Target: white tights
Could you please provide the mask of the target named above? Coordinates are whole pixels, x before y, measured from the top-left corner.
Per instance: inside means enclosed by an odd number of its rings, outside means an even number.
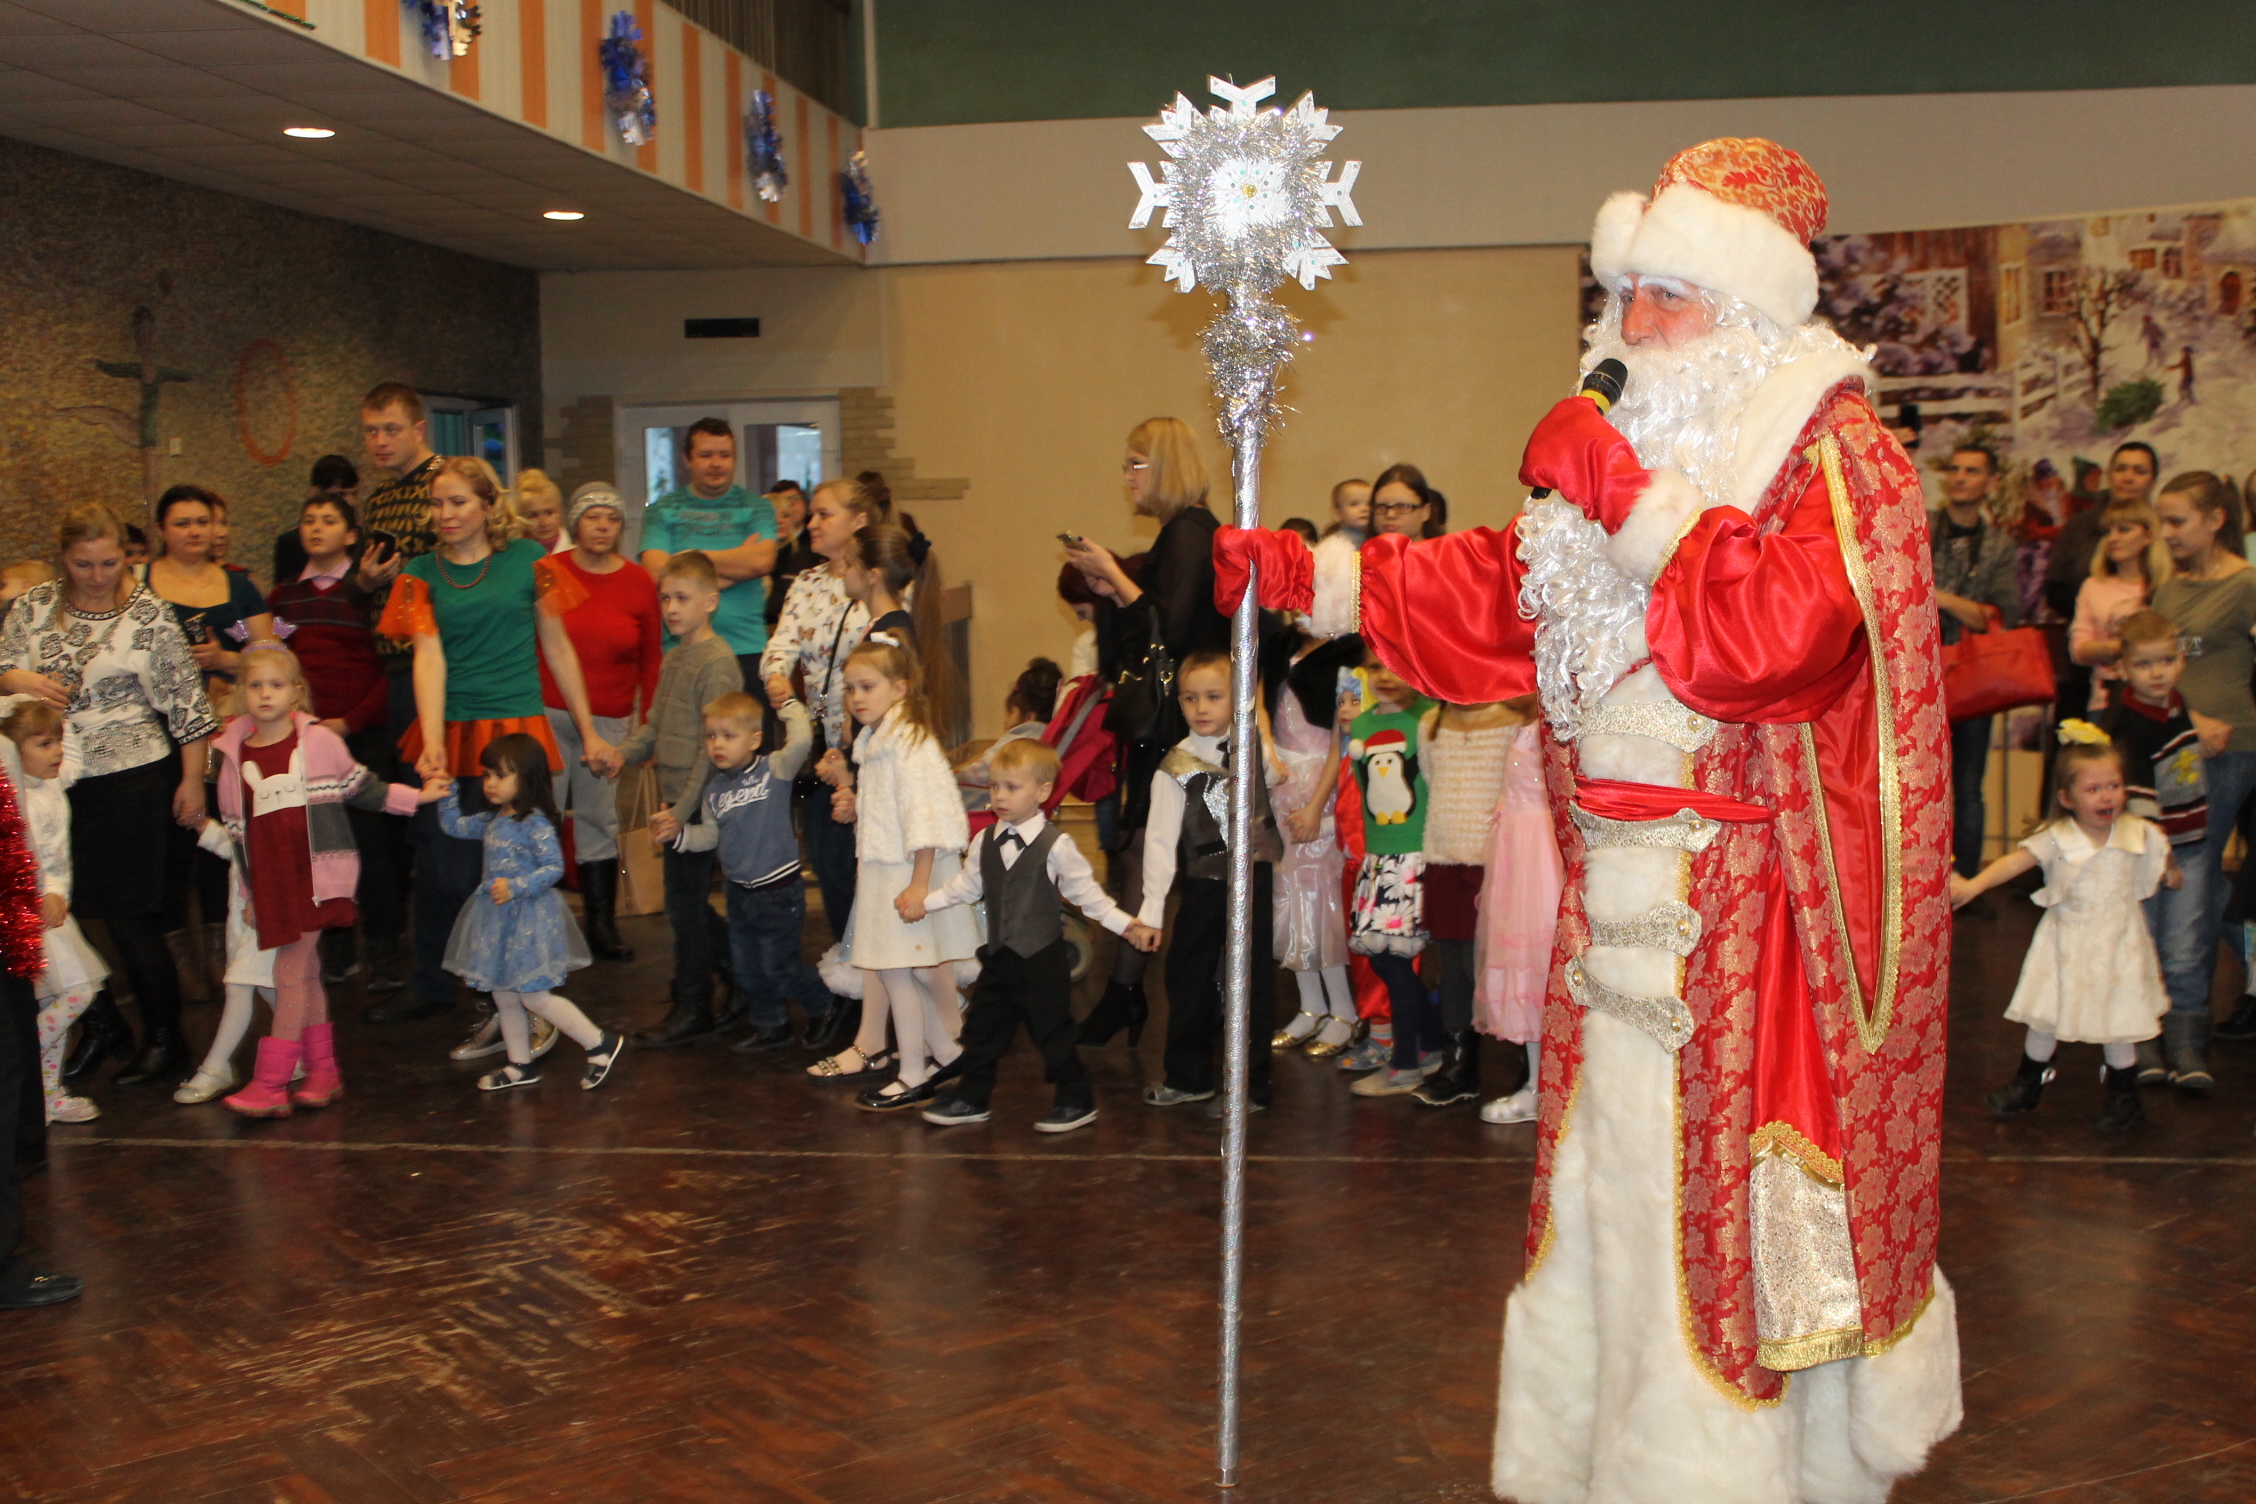
[[[65,1095],[61,1081],[61,1071],[69,1030],[99,992],[99,984],[86,983],[45,1000],[40,1005],[36,1016],[43,1087],[48,1108],[53,1112]]]
[[[2055,1034],[2038,1030],[2032,1027],[2027,1032],[2024,1052],[2028,1059],[2042,1063],[2053,1060],[2059,1040]],[[2136,1043],[2108,1043],[2102,1046],[2106,1066],[2117,1070],[2131,1068],[2136,1062]]]
[[[574,1003],[550,991],[525,993],[499,990],[492,992],[508,1062],[519,1067],[531,1064],[529,1013],[543,1018],[584,1049],[592,1050],[604,1034]]]
[[[1298,988],[1300,1011],[1321,1018],[1328,1015],[1352,1024],[1357,1016],[1354,996],[1347,966],[1340,965],[1315,970],[1297,971],[1293,973]]]
[[[865,971],[865,1029],[869,1018],[868,999],[882,996],[888,1007],[899,1051],[898,1068],[900,1083],[911,1088],[922,1085],[928,1074],[927,1055],[938,1064],[952,1063],[961,1051],[957,1043],[962,1024],[961,1005],[954,986],[952,962],[933,967]]]

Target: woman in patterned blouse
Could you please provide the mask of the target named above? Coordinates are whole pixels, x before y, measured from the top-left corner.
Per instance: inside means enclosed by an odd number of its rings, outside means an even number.
[[[847,740],[842,664],[868,633],[869,612],[845,596],[840,559],[858,528],[878,520],[876,503],[856,481],[834,480],[816,487],[808,521],[808,538],[825,567],[800,572],[794,579],[760,664],[770,702],[778,709],[793,696],[792,675],[796,670],[804,680],[804,698],[825,747],[843,749]],[[801,805],[800,822],[834,938],[841,938],[856,893],[853,828],[831,819],[831,790],[814,784]]]
[[[165,604],[124,570],[125,522],[113,509],[95,502],[66,513],[58,533],[59,578],[26,592],[0,628],[0,692],[32,695],[64,711],[83,749],[85,773],[70,790],[76,914],[107,921],[143,1017],[142,1051],[114,1082],[125,1087],[169,1080],[187,1070],[191,1058],[181,1031],[177,975],[162,935],[167,824],[198,830],[204,822],[207,740],[218,730],[188,641]],[[113,1011],[85,1021],[89,1035],[129,1042]]]

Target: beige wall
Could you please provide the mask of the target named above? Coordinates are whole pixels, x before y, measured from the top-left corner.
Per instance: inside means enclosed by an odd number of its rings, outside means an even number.
[[[1127,552],[1145,546],[1151,529],[1132,522],[1121,499],[1118,466],[1126,431],[1146,416],[1173,413],[1214,434],[1197,333],[1214,306],[1203,293],[1181,296],[1136,260],[1083,260],[900,267],[875,271],[574,275],[543,279],[545,390],[552,413],[588,395],[634,400],[726,398],[876,384],[895,400],[895,447],[923,474],[970,477],[963,499],[915,504],[951,580],[975,586],[972,676],[978,734],[995,733],[1006,686],[1031,655],[1066,656],[1074,625],[1053,594],[1060,531],[1077,531]],[[1572,381],[1576,350],[1576,252],[1569,247],[1394,251],[1363,255],[1311,295],[1291,287],[1285,300],[1315,337],[1286,376],[1287,421],[1264,465],[1265,517],[1272,524],[1296,513],[1322,521],[1333,481],[1408,459],[1450,497],[1455,527],[1503,523],[1521,495],[1512,478],[1526,431]],[[682,350],[681,317],[721,311],[762,317],[761,339]],[[1217,437],[1207,445],[1219,511],[1228,508],[1226,453]]]

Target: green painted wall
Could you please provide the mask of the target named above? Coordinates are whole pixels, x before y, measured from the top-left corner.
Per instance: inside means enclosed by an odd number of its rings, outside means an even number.
[[[1529,0],[1138,0],[876,0],[882,123],[886,127],[1152,114],[1180,88],[1201,101],[1209,72],[1251,81],[1275,73],[1286,101],[1311,88],[1325,107],[1357,109],[1600,101],[2068,89],[2256,82],[2256,20],[2245,0],[2130,5],[2118,0],[1908,0],[1872,5],[1837,0],[1627,1],[1591,5]]]

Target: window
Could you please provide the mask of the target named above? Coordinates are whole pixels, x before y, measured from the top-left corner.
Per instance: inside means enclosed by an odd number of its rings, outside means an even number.
[[[2183,255],[2182,248],[2173,246],[2163,250],[2161,268],[2163,276],[2173,279],[2182,279],[2184,274]]]
[[[2131,267],[2136,270],[2154,270],[2157,259],[2156,251],[2151,248],[2138,248],[2130,251],[2129,260]]]
[[[2073,314],[2076,305],[2077,273],[2073,268],[2052,268],[2043,272],[2041,312],[2053,316]]]

